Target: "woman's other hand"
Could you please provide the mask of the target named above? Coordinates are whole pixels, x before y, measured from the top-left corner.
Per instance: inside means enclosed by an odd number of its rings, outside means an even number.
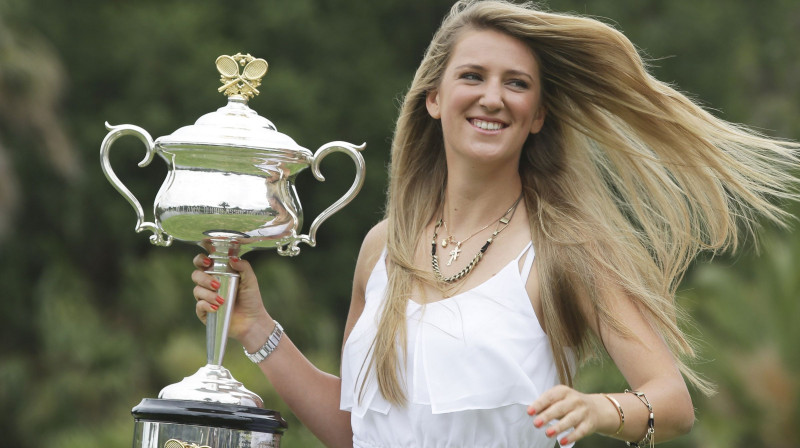
[[[609,413],[610,405],[602,395],[594,394],[585,394],[563,385],[558,385],[546,391],[528,407],[528,414],[534,417],[533,424],[538,428],[548,427],[545,431],[548,437],[555,437],[571,428],[575,428],[570,433],[565,435],[558,441],[560,445],[567,445],[596,432],[601,432],[601,428],[617,425],[617,415]],[[611,420],[603,423],[601,419]]]

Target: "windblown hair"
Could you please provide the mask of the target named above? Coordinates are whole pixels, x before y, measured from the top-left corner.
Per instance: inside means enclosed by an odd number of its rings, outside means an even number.
[[[516,5],[508,2],[463,0],[455,4],[434,37],[404,99],[393,141],[386,215],[388,222],[388,290],[369,364],[387,401],[405,404],[405,391],[398,374],[405,352],[407,303],[415,282],[431,282],[431,274],[414,267],[415,251],[426,227],[442,205],[447,176],[441,124],[430,117],[425,105],[426,93],[437,88],[454,47],[465,30],[493,29],[519,39],[533,50],[541,69],[542,96],[547,115],[541,132],[528,136],[519,165],[532,236],[536,248],[543,319],[562,383],[573,383],[569,348],[582,360],[602,350],[602,338],[592,334],[578,306],[578,297],[589,298],[598,320],[626,337],[634,337],[613,314],[606,291],[611,287],[625,292],[670,347],[685,377],[706,394],[711,387],[683,362],[696,355],[678,323],[680,317],[675,302],[676,289],[691,260],[701,251],[735,250],[743,233],[752,233],[758,214],[781,224],[789,217],[772,201],[797,196],[791,170],[797,166],[796,143],[769,138],[715,117],[669,86],[653,78],[633,44],[622,33],[595,19],[541,11],[531,4]]]

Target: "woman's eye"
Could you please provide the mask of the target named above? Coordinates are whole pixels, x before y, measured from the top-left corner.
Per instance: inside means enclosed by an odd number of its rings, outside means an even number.
[[[508,81],[510,86],[520,89],[526,89],[530,86],[529,85],[526,81],[516,79]]]
[[[481,78],[479,74],[472,72],[468,72],[460,75],[460,78],[463,79],[473,81],[477,81],[481,80]]]

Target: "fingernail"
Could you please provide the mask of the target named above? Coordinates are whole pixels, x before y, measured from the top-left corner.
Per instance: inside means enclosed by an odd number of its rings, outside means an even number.
[[[566,437],[564,437],[564,439],[563,437],[559,443],[562,445],[567,445],[568,443],[568,441]]]
[[[531,408],[530,407],[527,411],[528,415],[532,416],[533,415],[536,413],[535,409]]]
[[[534,420],[534,426],[538,427],[537,428],[542,426],[543,422],[544,421],[540,418],[538,418]]]
[[[211,283],[211,287],[216,290],[217,289],[221,288],[219,287],[221,286],[219,281],[213,280]]]
[[[221,298],[223,297],[217,296],[216,301],[221,305],[225,303],[225,299]]]
[[[552,428],[550,428],[546,430],[546,435],[549,437],[553,437],[551,436],[555,435],[555,430]]]
[[[207,267],[210,267],[212,264],[212,260],[209,258],[205,258],[202,262],[203,265]]]
[[[239,257],[234,256],[229,259],[233,262],[237,262],[239,261]]]
[[[212,309],[216,311],[217,309],[218,311],[219,306],[214,304],[212,304],[210,305]]]

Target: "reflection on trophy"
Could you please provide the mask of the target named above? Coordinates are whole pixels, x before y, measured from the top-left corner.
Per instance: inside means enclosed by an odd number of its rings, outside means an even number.
[[[219,90],[228,97],[227,105],[198,119],[196,123],[154,140],[144,129],[131,125],[110,126],[100,150],[101,166],[108,180],[131,204],[137,215],[136,232],[151,231],[150,241],[155,245],[168,246],[175,240],[196,244],[208,251],[214,265],[208,270],[221,284],[219,293],[225,300],[216,313],[208,314],[206,332],[207,364],[181,382],[165,387],[156,399],[145,399],[131,411],[135,419],[134,448],[224,447],[251,448],[278,447],[286,425],[278,412],[264,409],[262,399],[239,383],[222,364],[231,312],[235,302],[239,277],[228,265],[229,257],[240,256],[253,249],[276,248],[279,254],[293,256],[300,253],[299,243],[316,245],[316,232],[322,222],[350,202],[362,187],[364,176],[364,161],[359,151],[365,147],[342,142],[332,142],[322,146],[313,154],[282,133],[268,120],[260,116],[247,106],[247,101],[259,93],[257,89],[268,67],[267,61],[236,53],[232,56],[220,56],[216,62],[222,84]],[[119,138],[128,135],[137,136],[146,146],[146,156],[138,165],[146,167],[157,153],[168,163],[169,172],[155,199],[153,222],[146,222],[141,204],[116,176],[109,163],[110,146]],[[294,185],[296,175],[309,166],[317,180],[324,181],[318,165],[330,152],[345,152],[356,164],[355,180],[348,191],[314,220],[307,234],[299,234],[303,221],[303,213]]]

